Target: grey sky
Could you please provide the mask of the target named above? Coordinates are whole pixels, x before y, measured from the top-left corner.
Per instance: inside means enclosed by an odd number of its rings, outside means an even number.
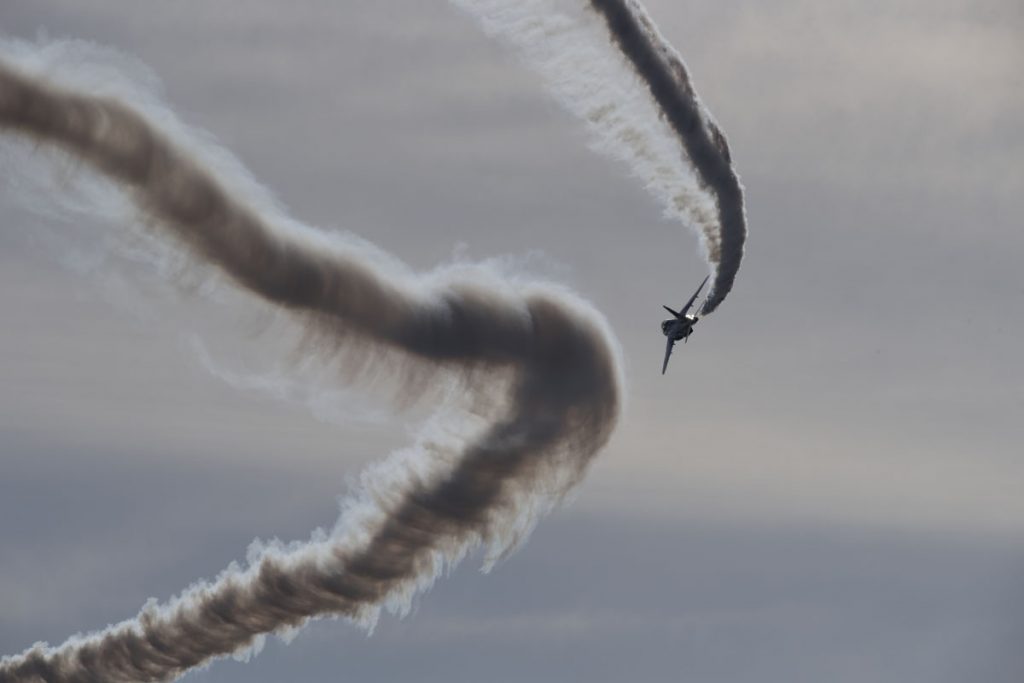
[[[459,243],[475,258],[543,251],[540,269],[568,282],[605,312],[624,347],[630,380],[628,414],[569,509],[546,521],[526,548],[487,577],[470,564],[439,584],[404,622],[387,617],[372,638],[343,623],[317,624],[288,646],[275,643],[250,664],[220,663],[194,680],[280,680],[285,663],[301,661],[311,681],[350,674],[356,680],[1018,681],[1021,675],[1024,508],[1019,418],[1024,408],[1024,279],[1020,274],[1024,204],[1024,14],[1018,2],[648,2],[649,11],[689,63],[696,85],[728,136],[748,194],[751,242],[734,291],[660,378],[660,304],[680,304],[704,274],[693,236],[659,218],[659,208],[618,164],[591,153],[577,123],[546,98],[538,79],[445,3],[297,2],[198,3],[44,2],[13,1],[0,9],[0,28],[9,36],[77,37],[115,47],[150,65],[184,120],[210,130],[305,222],[358,233],[420,269],[450,258]],[[7,653],[131,616],[149,595],[164,598],[238,560],[253,537],[300,538],[334,520],[334,498],[361,465],[407,442],[403,428],[317,422],[304,408],[238,392],[205,372],[187,342],[197,332],[230,364],[237,344],[258,371],[276,362],[278,324],[252,306],[231,314],[181,293],[133,293],[132,267],[81,276],[30,235],[38,219],[5,210],[0,237],[0,458],[0,651]],[[165,305],[156,315],[138,315],[138,303]]]

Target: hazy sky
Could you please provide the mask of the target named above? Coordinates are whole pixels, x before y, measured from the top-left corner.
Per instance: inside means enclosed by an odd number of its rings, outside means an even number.
[[[510,256],[573,286],[606,314],[624,349],[629,377],[628,413],[571,505],[545,520],[526,547],[487,576],[473,558],[419,601],[409,618],[385,617],[372,637],[344,622],[318,622],[288,646],[274,640],[250,663],[222,662],[185,680],[236,681],[319,680],[399,681],[768,681],[1019,682],[1024,674],[1024,459],[1022,453],[1024,300],[1024,124],[1024,7],[1017,0],[849,2],[650,0],[647,8],[690,65],[697,88],[728,136],[748,196],[749,248],[733,292],[660,376],[662,304],[680,305],[705,274],[693,234],[661,218],[659,207],[620,165],[590,151],[580,125],[546,96],[538,78],[445,2],[197,2],[151,4],[9,0],[0,9],[0,29],[7,37],[75,37],[113,47],[143,61],[162,79],[168,101],[187,122],[210,131],[304,222],[359,234],[421,270],[456,257]],[[241,559],[253,537],[295,539],[335,520],[337,496],[362,465],[410,441],[403,421],[381,421],[358,396],[315,396],[314,408],[235,388],[205,369],[197,338],[226,369],[263,374],[280,369],[282,324],[251,305],[236,310],[180,288],[170,291],[91,244],[104,238],[86,231],[55,240],[42,219],[0,204],[0,654],[129,618],[150,595],[163,599]],[[328,421],[353,405],[366,411],[365,419]]]

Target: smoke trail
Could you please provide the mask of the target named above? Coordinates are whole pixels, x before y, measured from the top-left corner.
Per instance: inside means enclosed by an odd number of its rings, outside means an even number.
[[[597,148],[626,161],[651,192],[663,202],[667,213],[694,227],[701,237],[703,250],[714,272],[712,287],[701,313],[710,314],[730,292],[742,259],[746,232],[742,187],[734,171],[726,139],[695,92],[681,57],[662,37],[640,4],[634,0],[574,0],[568,5],[558,0],[451,0],[478,18],[486,30],[514,43],[528,63],[544,76],[548,87],[569,110],[587,122]],[[618,50],[609,50],[608,34]]]
[[[159,681],[172,679],[215,658],[258,645],[263,634],[296,628],[313,617],[339,615],[369,622],[382,606],[406,598],[479,543],[499,552],[525,533],[538,515],[574,484],[613,431],[619,409],[619,369],[614,346],[599,316],[569,294],[549,286],[514,287],[483,274],[456,273],[419,281],[388,270],[357,244],[340,243],[258,211],[156,127],[146,116],[118,101],[52,85],[0,62],[0,130],[58,149],[117,182],[128,193],[144,216],[201,263],[212,265],[237,286],[286,311],[328,343],[329,349],[364,350],[372,363],[381,348],[408,359],[399,373],[425,368],[456,370],[465,381],[472,408],[491,420],[466,440],[453,424],[454,435],[426,434],[417,447],[366,474],[362,496],[350,504],[334,531],[293,547],[267,547],[252,557],[248,568],[230,567],[213,582],[197,584],[166,605],[148,604],[136,618],[52,648],[42,645],[0,661],[0,681]],[[505,388],[508,396],[496,401],[494,391]]]
[[[725,136],[696,96],[682,58],[660,35],[645,11],[636,0],[591,0],[591,5],[603,16],[614,39],[646,83],[650,91],[678,136],[686,153],[698,172],[701,180],[715,195],[720,226],[720,257],[712,289],[702,308],[703,315],[712,312],[730,291],[741,261],[746,234],[746,222],[742,189],[738,177],[731,165],[731,157]]]

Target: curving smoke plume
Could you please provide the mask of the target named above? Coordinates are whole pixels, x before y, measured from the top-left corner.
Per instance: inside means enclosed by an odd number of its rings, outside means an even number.
[[[742,259],[747,232],[742,186],[733,168],[725,136],[695,92],[683,60],[659,32],[637,0],[451,0],[481,21],[485,30],[516,45],[525,60],[545,78],[547,86],[566,108],[586,121],[597,149],[626,161],[651,192],[662,201],[668,214],[694,227],[701,237],[703,250],[714,272],[713,284],[700,313],[710,314],[730,292]]]
[[[215,659],[259,644],[263,634],[295,628],[316,617],[336,615],[371,621],[383,604],[402,599],[431,582],[441,569],[481,543],[501,551],[531,524],[534,516],[573,485],[612,433],[620,408],[619,369],[614,344],[596,312],[555,287],[495,285],[493,278],[454,275],[426,280],[396,276],[357,245],[331,241],[253,208],[143,114],[122,102],[58,87],[0,62],[0,132],[67,154],[118,183],[149,222],[191,254],[196,264],[215,267],[237,286],[286,311],[338,348],[364,350],[379,364],[379,351],[403,358],[398,377],[423,369],[456,371],[467,385],[473,410],[490,418],[490,422],[463,441],[425,439],[390,468],[378,469],[332,533],[292,547],[263,549],[246,568],[232,567],[212,582],[198,584],[165,605],[150,604],[134,619],[53,647],[42,645],[0,661],[0,681],[166,681]],[[503,402],[493,394],[507,389]]]

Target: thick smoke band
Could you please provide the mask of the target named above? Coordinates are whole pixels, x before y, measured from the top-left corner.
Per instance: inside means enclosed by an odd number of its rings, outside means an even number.
[[[561,104],[585,123],[595,149],[627,163],[632,172],[663,205],[668,216],[694,228],[714,275],[711,290],[702,307],[702,314],[713,312],[731,290],[743,256],[746,228],[742,188],[732,165],[725,137],[696,94],[682,59],[659,33],[641,6],[633,0],[450,0],[478,19],[486,31],[514,45],[525,62],[544,77],[545,85]]]
[[[612,345],[595,313],[559,290],[535,287],[518,295],[468,277],[439,287],[397,278],[362,255],[357,245],[339,245],[305,231],[285,230],[227,191],[218,180],[127,104],[54,87],[0,64],[0,130],[59,149],[112,179],[129,192],[146,219],[184,246],[199,264],[214,266],[240,287],[283,309],[346,349],[389,350],[407,357],[412,367],[452,367],[465,371],[471,396],[493,403],[493,388],[509,386],[511,394],[487,429],[446,454],[446,446],[427,442],[413,456],[423,467],[373,483],[363,495],[363,506],[332,535],[291,549],[266,551],[247,569],[229,569],[214,582],[195,586],[164,606],[149,606],[134,619],[56,647],[40,646],[0,661],[0,681],[162,681],[177,678],[191,668],[253,645],[264,634],[295,627],[314,617],[336,614],[366,620],[383,604],[430,583],[445,564],[459,560],[474,544],[500,544],[524,526],[523,515],[548,501],[576,481],[612,432],[619,410],[618,368]],[[454,461],[451,470],[436,465]]]
[[[693,89],[683,61],[667,42],[663,40],[639,4],[631,0],[590,0],[592,7],[603,16],[614,39],[644,81],[680,140],[687,155],[697,170],[701,181],[711,189],[716,199],[720,224],[720,252],[717,259],[717,270],[712,288],[702,308],[702,314],[709,314],[719,305],[731,289],[742,258],[746,232],[746,223],[741,184],[731,165],[730,153],[724,134],[703,110]]]

